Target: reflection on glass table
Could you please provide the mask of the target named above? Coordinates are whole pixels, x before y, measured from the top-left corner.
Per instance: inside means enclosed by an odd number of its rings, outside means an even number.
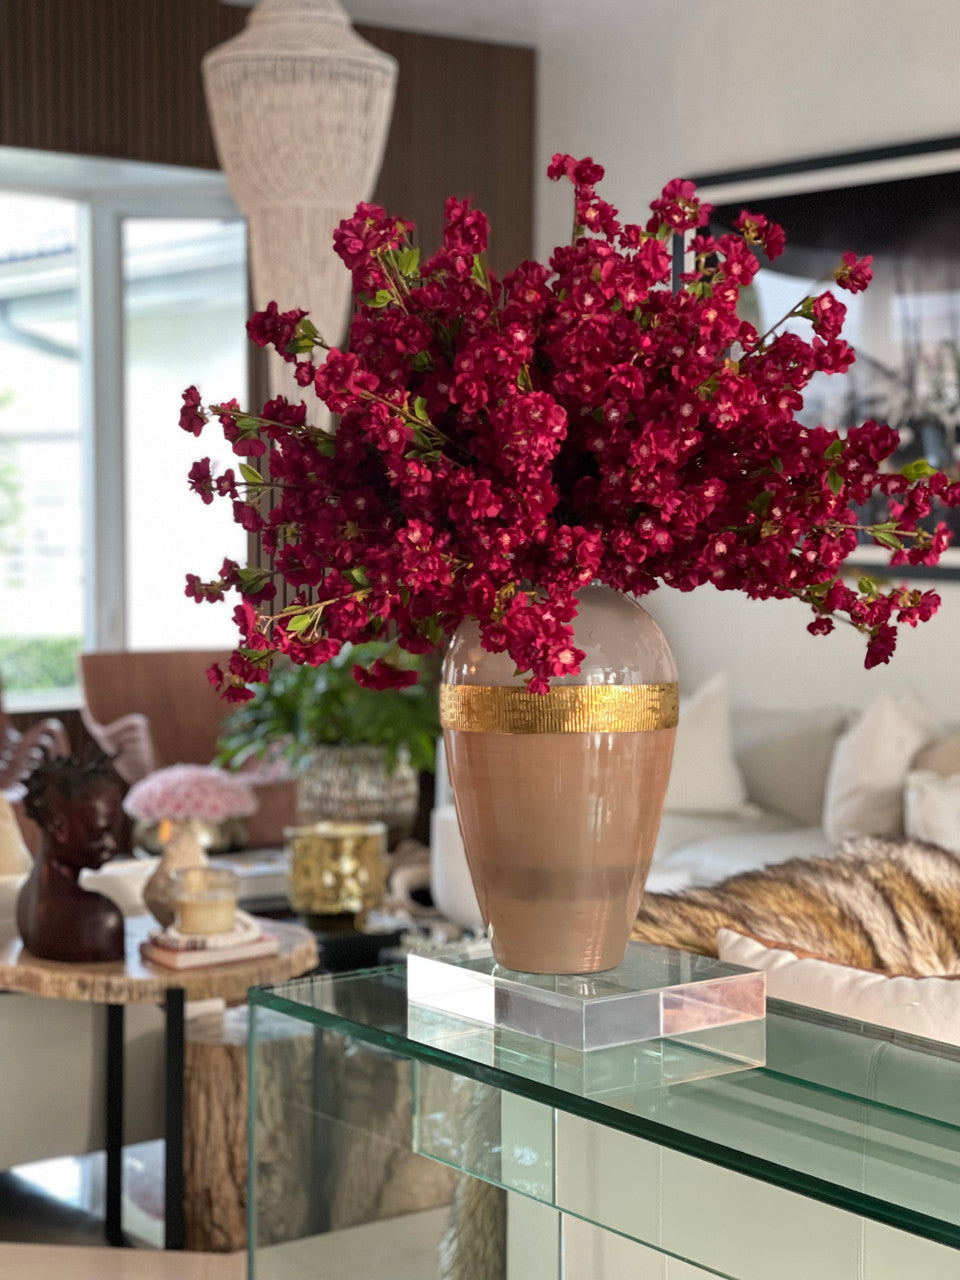
[[[586,1053],[410,1007],[402,966],[338,977],[312,977],[252,993],[252,1112],[251,1265],[255,1280],[293,1280],[296,1238],[307,1237],[315,1276],[324,1276],[325,1231],[369,1221],[358,1187],[403,1211],[436,1212],[452,1185],[429,1181],[434,1169],[448,1167],[507,1191],[505,1252],[489,1280],[607,1280],[626,1275],[688,1280],[704,1274],[746,1280],[892,1280],[910,1271],[929,1280],[960,1276],[960,1051],[774,1001],[766,1019],[766,1066],[749,1067],[699,1046],[666,1039]],[[503,1192],[458,1182],[449,1221],[461,1232],[471,1215],[493,1227],[503,1219]],[[432,1240],[414,1275],[440,1276]],[[279,1131],[298,1149],[277,1155]]]

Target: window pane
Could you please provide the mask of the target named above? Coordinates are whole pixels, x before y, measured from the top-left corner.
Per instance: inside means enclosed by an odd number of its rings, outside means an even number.
[[[244,229],[241,220],[201,219],[128,219],[124,221],[123,248],[125,327],[125,439],[127,550],[127,646],[133,648],[230,647],[237,634],[231,619],[233,604],[198,605],[184,595],[185,575],[190,571],[205,579],[216,578],[224,556],[246,563],[246,533],[232,521],[231,503],[222,498],[207,506],[188,488],[187,475],[194,460],[211,455],[215,471],[238,462],[215,424],[199,439],[177,428],[182,390],[195,383],[205,400],[245,399],[247,298]]]
[[[56,198],[0,192],[0,672],[7,690],[70,688],[76,684],[75,661],[83,637],[81,434],[77,304],[77,203]]]

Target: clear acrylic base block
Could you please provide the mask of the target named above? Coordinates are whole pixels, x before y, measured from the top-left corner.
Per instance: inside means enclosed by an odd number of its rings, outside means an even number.
[[[516,973],[498,965],[486,940],[412,954],[407,957],[407,995],[409,1004],[477,1026],[509,1031],[581,1052],[604,1050],[661,1038],[679,1037],[689,1042],[708,1032],[712,1052],[722,1051],[723,1036],[715,1034],[729,1027],[732,1056],[739,1057],[736,1029],[763,1022],[765,1014],[765,974],[708,957],[637,942],[629,943],[624,961],[614,969],[591,975],[541,975]],[[757,1043],[749,1035],[743,1044]]]

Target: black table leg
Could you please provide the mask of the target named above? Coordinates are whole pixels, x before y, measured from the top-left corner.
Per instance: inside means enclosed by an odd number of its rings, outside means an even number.
[[[165,1117],[166,1142],[165,1149],[165,1249],[170,1250],[184,1249],[185,1237],[183,1152],[184,1074],[184,1013],[185,993],[183,988],[172,987],[167,989],[165,1001],[166,1040]]]
[[[124,1245],[121,1205],[122,1189],[124,1084],[124,1005],[108,1004],[106,1008],[107,1028],[105,1134],[106,1159],[105,1220],[105,1235],[108,1243],[115,1247]]]

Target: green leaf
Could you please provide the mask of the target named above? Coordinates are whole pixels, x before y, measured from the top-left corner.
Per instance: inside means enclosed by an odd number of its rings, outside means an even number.
[[[295,633],[300,634],[310,629],[313,624],[313,617],[311,613],[303,613],[294,615],[287,620],[287,629]]]
[[[411,277],[417,274],[420,257],[420,249],[417,247],[409,247],[401,252],[399,259],[399,271],[406,277]]]
[[[844,482],[834,466],[827,471],[827,481],[831,490],[834,495],[838,495],[842,489]]]
[[[877,542],[884,546],[894,550],[900,550],[903,546],[901,539],[895,534],[883,529],[874,529],[872,532],[874,537]]]
[[[773,471],[778,474],[782,474],[784,469],[784,465],[782,461],[779,457],[772,457],[770,460],[770,465]]]
[[[861,575],[858,579],[857,584],[857,588],[859,592],[872,598],[876,598],[879,594],[879,583],[872,577],[868,575]]]
[[[833,459],[837,457],[843,452],[844,446],[844,442],[839,439],[835,439],[828,447],[825,451],[823,456],[828,459]]]
[[[259,590],[271,577],[270,571],[262,568],[248,566],[238,570],[238,576],[240,580],[241,590],[248,591]]]
[[[308,317],[304,317],[299,322],[297,326],[297,336],[302,336],[308,338],[312,341],[316,339],[318,335],[318,331],[313,323]]]
[[[478,282],[485,289],[489,292],[490,286],[490,282],[487,270],[480,255],[474,255],[471,273],[472,278]]]
[[[420,396],[415,398],[413,409],[414,415],[421,421],[429,424],[430,420],[427,411],[427,402],[424,397]]]
[[[334,437],[319,433],[312,437],[312,443],[318,454],[323,457],[334,457],[336,454],[336,442]]]
[[[393,294],[388,290],[378,290],[371,300],[370,298],[367,304],[369,307],[378,309],[387,306],[393,299]]]
[[[429,371],[433,367],[433,362],[429,352],[426,350],[420,350],[414,356],[411,362],[411,366],[414,371],[419,372]]]
[[[906,464],[901,470],[901,474],[911,482],[936,474],[936,468],[933,467],[926,458],[920,458]]]
[[[249,416],[242,416],[235,420],[237,428],[242,432],[251,433],[259,432],[260,423],[259,419]]]
[[[289,342],[285,349],[286,353],[291,354],[300,354],[312,351],[315,344],[313,339],[304,335],[303,337],[296,337]]]
[[[364,568],[358,566],[344,571],[344,576],[360,588],[370,587],[369,578]]]
[[[748,503],[750,509],[760,516],[765,516],[769,510],[774,495],[772,490],[764,490]]]
[[[239,467],[242,476],[249,484],[261,484],[264,482],[262,476],[258,470],[246,463],[240,462]]]

